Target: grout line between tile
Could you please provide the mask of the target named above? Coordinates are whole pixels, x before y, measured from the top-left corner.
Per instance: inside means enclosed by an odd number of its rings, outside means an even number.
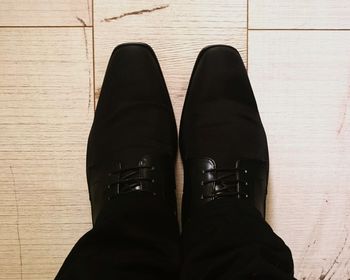
[[[249,33],[248,35],[249,31],[249,0],[247,0],[246,7],[247,12],[246,19],[246,27],[247,25],[246,34],[246,64],[247,62],[246,67],[248,73],[249,59]]]
[[[92,5],[91,10],[92,16],[91,14],[92,20],[92,55],[93,73],[93,92],[92,96],[93,100],[93,104],[94,114],[95,112],[96,105],[95,102],[96,102],[95,99],[96,84],[95,77],[96,77],[95,72],[95,31],[94,33],[95,29],[94,12],[94,0],[91,1]]]
[[[309,28],[309,29],[293,28],[287,29],[289,28],[283,29],[285,28],[278,28],[274,29],[266,28],[249,28],[248,26],[248,31],[350,31],[350,29],[329,29],[325,28],[325,29],[320,28],[316,29]]]
[[[91,28],[94,26],[90,25],[85,25],[87,26],[79,25],[67,26],[69,25],[65,26],[0,26],[0,30],[2,28],[6,29],[5,28],[11,29],[10,28],[16,29],[21,28],[53,28]]]

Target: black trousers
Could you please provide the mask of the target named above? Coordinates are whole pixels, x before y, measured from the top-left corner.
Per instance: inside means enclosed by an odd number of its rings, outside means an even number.
[[[243,279],[293,279],[293,263],[290,250],[265,221],[257,210],[241,201],[233,198],[222,198],[206,204],[184,227],[180,237],[176,217],[164,202],[150,195],[143,193],[133,193],[119,197],[105,209],[92,229],[79,240],[68,256],[56,277],[57,280],[68,279],[102,279],[192,279],[201,280],[218,279],[222,280]]]

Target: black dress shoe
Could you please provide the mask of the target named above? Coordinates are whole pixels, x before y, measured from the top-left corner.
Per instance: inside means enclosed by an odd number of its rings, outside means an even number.
[[[208,47],[202,50],[197,59],[190,82],[182,114],[180,129],[180,150],[184,165],[185,178],[182,211],[182,218],[183,224],[203,205],[217,199],[224,198],[241,199],[256,207],[264,217],[268,174],[268,150],[265,132],[260,118],[256,103],[244,64],[237,50],[231,47],[222,45]]]
[[[151,47],[145,44],[131,43],[117,46],[111,56],[106,72],[88,142],[87,155],[87,175],[93,220],[95,225],[102,210],[114,203],[121,196],[125,196],[134,193],[155,196],[165,200],[175,213],[176,209],[174,166],[177,149],[177,134],[175,118],[166,86],[158,61]]]

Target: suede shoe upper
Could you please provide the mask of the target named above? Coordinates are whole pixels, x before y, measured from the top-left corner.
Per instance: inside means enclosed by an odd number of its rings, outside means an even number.
[[[212,200],[222,197],[231,197],[235,199],[243,199],[252,204],[264,215],[268,170],[268,153],[266,137],[249,80],[242,60],[237,50],[229,46],[217,45],[208,47],[202,50],[197,59],[190,82],[181,119],[180,132],[180,148],[185,170],[185,178],[183,204],[183,222],[187,220],[200,206]]]
[[[159,64],[153,50],[146,44],[129,43],[117,46],[111,56],[106,72],[88,142],[87,155],[87,176],[94,224],[98,218],[99,213],[118,196],[137,191],[143,192],[147,195],[157,195],[162,198],[168,200],[171,207],[176,209],[174,167],[177,148],[177,133],[175,120],[169,96]]]

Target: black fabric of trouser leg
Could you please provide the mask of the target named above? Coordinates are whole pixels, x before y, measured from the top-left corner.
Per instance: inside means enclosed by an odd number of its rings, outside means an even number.
[[[177,220],[174,214],[164,202],[146,193],[131,193],[120,197],[104,209],[93,229],[88,232],[79,240],[70,253],[55,279],[60,280],[72,279],[77,280],[99,279],[103,280],[114,279],[150,279],[154,280],[161,279],[178,279],[179,263],[179,236]]]
[[[266,223],[257,210],[243,201],[232,198],[222,198],[206,204],[184,225],[182,239],[182,247],[183,261],[181,275],[181,279],[192,280],[211,280],[258,279],[275,280],[293,279],[293,262],[290,250],[285,244],[272,230],[270,226]]]
[[[93,229],[87,233],[78,241],[65,261],[56,278],[57,280],[72,279],[178,279],[179,266],[178,261],[178,252],[179,244],[176,218],[162,202],[153,197],[135,193],[128,196],[121,196],[112,206],[105,210]],[[217,280],[228,279],[279,279],[293,279],[293,263],[290,250],[262,218],[258,211],[238,200],[226,199],[220,199],[205,205],[183,228],[182,245],[183,262],[181,270],[181,279],[194,279],[198,280],[207,279]]]

